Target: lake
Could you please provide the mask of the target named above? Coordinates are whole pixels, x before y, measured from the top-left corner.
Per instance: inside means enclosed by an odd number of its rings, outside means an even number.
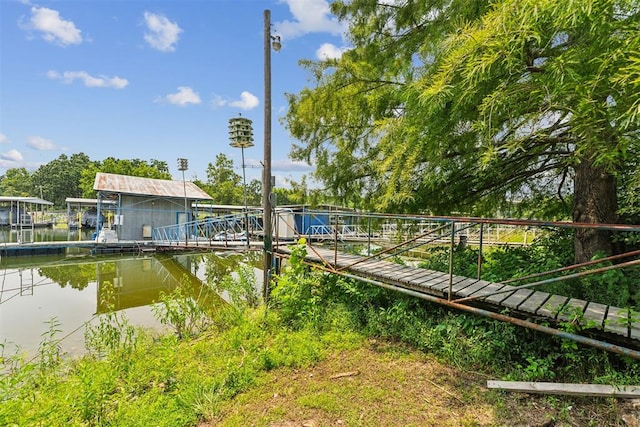
[[[32,355],[36,354],[43,334],[49,330],[49,323],[55,319],[63,351],[73,355],[82,354],[84,350],[84,327],[87,322],[94,322],[108,309],[105,301],[108,296],[115,310],[124,314],[132,325],[161,330],[161,323],[153,316],[152,305],[158,301],[163,293],[168,294],[181,283],[188,283],[187,290],[198,296],[205,290],[218,289],[223,278],[238,270],[242,264],[250,265],[255,270],[257,287],[261,287],[261,253],[243,253],[223,252],[219,253],[191,253],[144,255],[93,256],[87,253],[75,253],[57,256],[3,257],[0,261],[0,345],[4,345],[5,355],[13,354],[17,350]]]

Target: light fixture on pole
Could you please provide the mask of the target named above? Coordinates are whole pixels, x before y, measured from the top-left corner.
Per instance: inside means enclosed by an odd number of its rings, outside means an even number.
[[[247,246],[249,246],[248,208],[247,204],[245,162],[244,149],[254,146],[253,139],[252,121],[246,118],[240,117],[229,119],[229,136],[231,141],[230,146],[236,148],[241,148],[242,152],[243,189],[244,205],[244,217]]]
[[[185,223],[185,245],[188,245],[188,228],[189,214],[187,204],[186,182],[185,179],[185,172],[188,168],[188,160],[184,158],[177,158],[178,171],[182,171],[182,175],[184,194],[184,201]]]
[[[263,276],[263,300],[268,303],[270,292],[269,288],[273,258],[272,247],[272,217],[271,194],[272,190],[271,175],[271,49],[279,51],[281,47],[281,43],[280,36],[271,35],[271,14],[270,10],[264,10],[264,153],[262,183],[263,231],[264,229],[263,246],[264,253]]]

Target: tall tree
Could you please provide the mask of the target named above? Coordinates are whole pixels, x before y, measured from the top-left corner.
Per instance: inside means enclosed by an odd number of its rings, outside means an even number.
[[[387,209],[446,213],[460,211],[481,213],[516,200],[522,207],[544,207],[550,198],[570,202],[573,221],[617,223],[617,179],[625,169],[627,153],[638,150],[638,79],[629,80],[630,70],[639,70],[638,2],[621,0],[559,2],[550,0],[503,0],[495,2],[409,1],[379,4],[373,0],[335,1],[333,11],[351,22],[350,35],[354,48],[337,61],[307,64],[316,77],[316,87],[291,96],[287,123],[293,135],[304,142],[291,153],[298,158],[315,159],[321,180],[333,169],[342,180],[358,179],[378,204]],[[579,231],[574,241],[576,261],[587,260],[599,251],[612,252],[610,234],[603,232]],[[345,171],[332,166],[354,164]],[[336,178],[328,184],[338,188]]]
[[[83,171],[90,167],[94,164],[85,153],[78,153],[68,157],[63,154],[46,164],[41,166],[33,173],[32,180],[33,187],[41,191],[44,198],[54,203],[55,208],[61,208],[65,207],[65,199],[68,197],[81,197],[82,193],[80,189],[80,181]]]
[[[23,167],[19,168],[14,168],[8,169],[2,177],[0,177],[0,194],[4,196],[39,196],[41,193],[33,193],[32,178],[31,174]]]
[[[234,172],[233,165],[233,160],[228,157],[225,154],[221,153],[216,156],[215,164],[209,163],[207,169],[207,184],[212,192],[208,193],[214,198],[214,202],[220,204],[235,204],[239,205],[243,203],[243,195],[242,176]]]

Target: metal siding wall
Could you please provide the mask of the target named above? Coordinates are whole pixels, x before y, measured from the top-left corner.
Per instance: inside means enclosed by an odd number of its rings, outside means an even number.
[[[177,212],[184,210],[184,201],[180,199],[179,203],[174,199],[165,199],[122,195],[122,206],[123,224],[120,228],[120,240],[143,240],[143,225],[151,225],[152,228],[176,224]]]

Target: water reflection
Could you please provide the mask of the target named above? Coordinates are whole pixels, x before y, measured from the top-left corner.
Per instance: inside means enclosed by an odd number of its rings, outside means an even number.
[[[56,318],[61,325],[58,338],[64,338],[61,344],[64,351],[74,354],[83,352],[83,325],[105,311],[111,306],[124,313],[133,325],[159,329],[160,324],[154,317],[150,307],[159,300],[162,294],[170,294],[180,283],[188,295],[212,307],[220,301],[220,296],[211,290],[218,289],[224,277],[238,270],[240,264],[246,263],[257,269],[261,263],[257,253],[235,254],[196,253],[192,254],[142,256],[51,256],[4,258],[0,264],[0,340],[10,350],[18,347],[29,354],[35,354],[43,334],[48,328],[47,321]]]
[[[64,241],[91,240],[93,234],[96,230],[86,229],[50,228],[32,228],[26,227],[21,229],[18,227],[0,227],[0,243],[35,242]]]

